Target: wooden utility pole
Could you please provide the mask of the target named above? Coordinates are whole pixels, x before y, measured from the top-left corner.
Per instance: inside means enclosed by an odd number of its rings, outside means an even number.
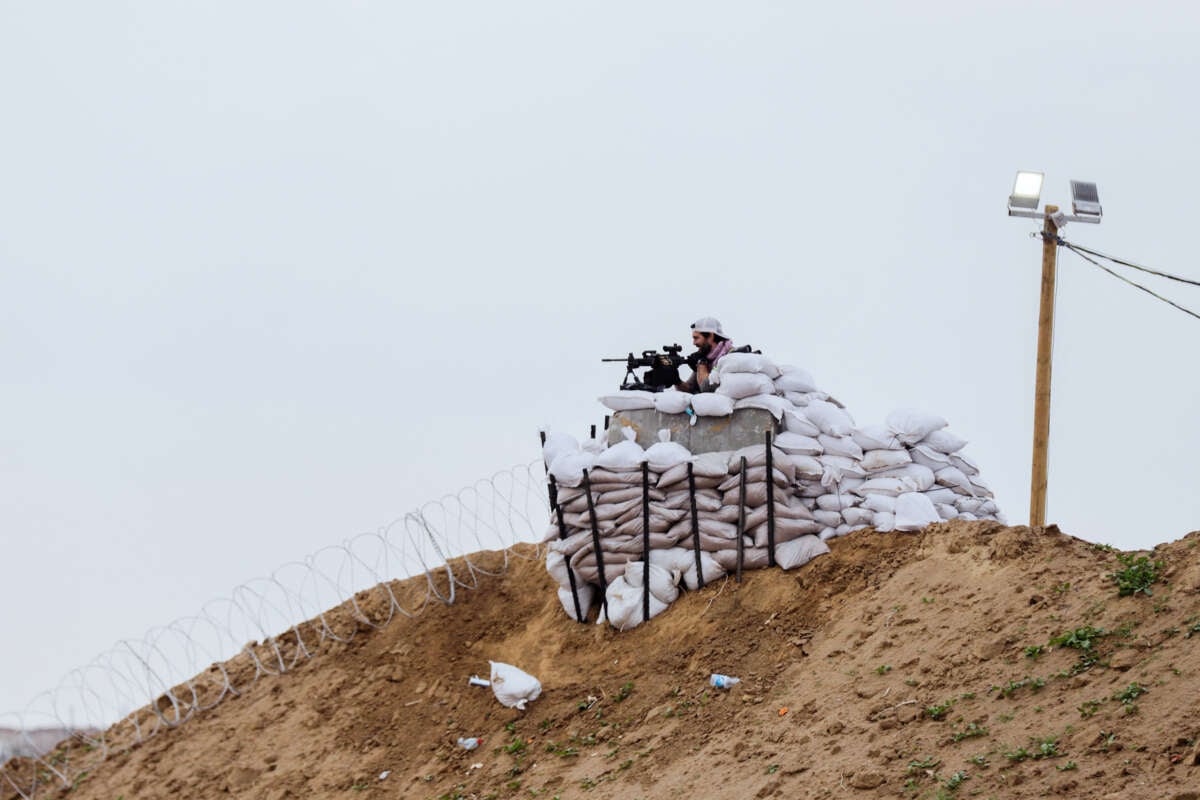
[[[1057,206],[1046,205],[1043,235],[1042,274],[1038,337],[1036,383],[1035,389],[1034,434],[1031,477],[1030,528],[1044,527],[1047,489],[1048,446],[1051,400],[1051,382],[1057,246],[1057,227],[1051,216],[1059,210]]]

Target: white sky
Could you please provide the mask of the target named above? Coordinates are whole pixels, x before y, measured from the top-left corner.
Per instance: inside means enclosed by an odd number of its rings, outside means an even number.
[[[1106,216],[1101,226],[1068,225],[1068,240],[1199,278],[1189,239],[1196,225],[1198,10],[1184,4],[915,2],[902,4],[670,3],[0,3],[0,7],[0,535],[0,710],[14,710],[111,644],[196,610],[241,583],[536,454],[539,425],[582,433],[605,412],[594,399],[617,385],[623,370],[598,359],[686,339],[689,321],[713,313],[739,341],[806,368],[864,424],[906,405],[948,417],[1014,524],[1027,518],[1040,248],[1033,221],[1006,218],[1003,205],[1017,168],[1046,170],[1044,201],[1069,203],[1068,178],[1097,181]],[[1196,357],[1200,323],[1062,253],[1060,264],[1048,520],[1079,537],[1133,549],[1175,539],[1199,527]],[[1154,283],[1183,304],[1200,309],[1200,289]]]

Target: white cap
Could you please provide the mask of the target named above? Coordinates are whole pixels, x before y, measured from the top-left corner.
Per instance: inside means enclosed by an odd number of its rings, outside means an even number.
[[[720,321],[712,317],[704,317],[691,324],[691,329],[697,332],[704,333],[712,333],[724,338],[728,338],[724,332],[722,327]]]

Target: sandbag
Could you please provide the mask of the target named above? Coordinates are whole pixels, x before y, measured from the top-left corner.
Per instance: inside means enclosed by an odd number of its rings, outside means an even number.
[[[881,494],[868,494],[862,501],[861,506],[876,513],[894,513],[895,507],[895,497]]]
[[[692,458],[691,452],[683,445],[670,441],[670,430],[664,429],[658,432],[659,441],[645,451],[645,457],[651,468],[659,472],[663,471],[680,464],[684,464]]]
[[[678,572],[672,572],[654,563],[655,555],[652,551],[649,574],[651,595],[662,602],[668,604],[675,601],[679,594],[677,584],[679,577]],[[624,572],[624,579],[632,587],[640,588],[643,584],[643,579],[645,572],[645,564],[639,560],[627,562]]]
[[[777,435],[774,440],[775,445],[785,452],[791,455],[803,455],[814,456],[821,455],[825,450],[817,438],[786,431]]]
[[[798,392],[805,393],[814,392],[818,390],[812,375],[805,370],[796,367],[784,366],[780,368],[781,374],[774,379],[776,390],[783,392]]]
[[[929,525],[940,522],[941,518],[933,504],[925,494],[917,492],[910,492],[899,495],[896,500],[895,523],[895,529],[901,531],[915,531],[920,530]]]
[[[708,393],[700,393],[692,396],[691,402],[694,413],[698,416],[728,416],[733,413],[734,399],[724,394]]]
[[[746,484],[763,483],[767,481],[766,467],[765,466],[748,467],[744,475]],[[725,492],[740,485],[743,476],[740,472],[729,476],[717,487],[718,491]],[[785,472],[777,468],[773,468],[772,473],[773,482],[779,487],[788,487],[792,481]]]
[[[905,493],[914,491],[915,487],[910,481],[892,477],[869,478],[861,486],[853,491],[860,495],[880,494],[895,497]]]
[[[773,394],[775,390],[774,384],[770,378],[758,373],[730,373],[721,376],[721,382],[715,393],[737,400],[755,395],[766,394]],[[693,399],[693,409],[696,403]]]
[[[874,512],[866,508],[854,507],[842,509],[841,515],[845,523],[858,527],[867,526],[873,523],[874,516]]]
[[[854,427],[853,419],[844,411],[828,401],[814,400],[809,404],[804,413],[808,420],[818,427],[822,433],[832,436],[843,436],[850,435]]]
[[[862,457],[861,465],[867,472],[875,472],[899,467],[911,462],[912,458],[907,450],[901,449],[897,450],[889,449],[873,449],[865,452]]]
[[[969,442],[944,429],[940,429],[932,432],[922,439],[920,443],[944,454],[952,454],[962,449]]]
[[[972,495],[976,494],[970,480],[959,470],[952,466],[947,466],[937,472],[935,476],[936,481],[939,485],[947,487],[960,494],[968,495]]]
[[[766,375],[769,379],[777,379],[781,374],[780,368],[772,361],[761,354],[749,353],[729,353],[719,359],[715,370],[724,376],[734,373],[758,373]]]
[[[820,523],[813,520],[783,519],[777,519],[775,526],[775,537],[776,545],[807,535],[817,534],[823,527]],[[769,542],[769,534],[768,523],[762,522],[752,528],[747,527],[748,535],[753,539],[754,547],[767,547]]]
[[[653,401],[655,409],[662,413],[675,414],[684,413],[691,403],[692,394],[669,388],[654,395]]]
[[[624,440],[611,446],[596,456],[594,463],[597,467],[619,471],[630,470],[639,467],[642,462],[646,460],[645,450],[636,441],[636,432],[631,428],[625,428],[622,432]]]
[[[818,439],[824,450],[824,455],[848,457],[857,460],[862,460],[864,453],[860,446],[849,436],[832,436],[825,434],[819,434]]]
[[[820,429],[811,421],[807,417],[803,411],[794,409],[785,412],[782,422],[786,432],[794,433],[814,438],[820,434]]]
[[[888,428],[903,444],[914,445],[935,431],[947,427],[947,421],[939,416],[910,409],[899,409],[890,413],[885,420]]]
[[[872,526],[877,532],[890,532],[895,530],[895,514],[891,512],[876,512]]]
[[[562,486],[574,487],[579,485],[583,478],[583,470],[592,468],[595,457],[590,453],[578,451],[561,453],[549,467],[550,474],[554,476],[556,482]]]
[[[934,485],[935,481],[935,474],[930,468],[914,463],[904,465],[875,473],[874,477],[885,478],[891,477],[908,480],[916,491],[922,492]]]
[[[647,409],[655,408],[654,399],[654,393],[641,390],[626,390],[613,395],[607,395],[599,398],[600,402],[608,408],[615,411],[621,411]]]
[[[607,604],[606,622],[621,631],[632,629],[644,621],[643,588],[630,586],[623,576],[610,583],[606,594]],[[652,618],[667,609],[668,605],[654,596],[652,591],[649,598],[649,616]]]
[[[700,574],[703,578],[705,586],[723,577],[726,573],[725,569],[715,560],[710,552],[701,552],[700,556],[701,562]],[[688,590],[695,590],[699,588],[699,584],[694,559],[694,557],[689,566],[682,572],[681,579]],[[694,555],[689,552],[689,556]]]
[[[564,433],[549,432],[542,449],[544,463],[549,467],[561,455],[568,453],[578,453],[581,449],[579,442],[572,435]]]
[[[738,399],[734,404],[734,409],[756,408],[766,410],[772,414],[777,421],[782,420],[785,413],[792,410],[792,404],[785,399],[771,394],[758,394]]]
[[[835,527],[841,524],[844,520],[839,510],[819,509],[813,512],[814,520],[824,527]]]
[[[561,587],[557,590],[559,601],[569,618],[581,622],[585,620],[595,598],[596,587],[591,584],[581,584],[576,586],[576,592],[582,617],[576,617],[574,596],[569,586],[565,588]]]
[[[829,493],[817,498],[817,505],[819,509],[839,512],[844,509],[857,505],[861,502],[861,498],[850,492],[842,493]]]
[[[950,457],[927,446],[919,444],[911,447],[909,452],[913,462],[937,471],[945,467],[950,465]]]
[[[851,432],[851,436],[864,451],[873,450],[890,450],[903,449],[904,445],[885,425],[866,425]]]

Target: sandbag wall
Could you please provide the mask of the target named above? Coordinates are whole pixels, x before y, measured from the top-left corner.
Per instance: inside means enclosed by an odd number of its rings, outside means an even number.
[[[665,440],[644,450],[630,438],[594,456],[563,435],[548,436],[544,453],[549,462],[552,505],[547,566],[559,585],[559,598],[568,616],[583,621],[595,601],[601,601],[600,619],[624,631],[657,614],[677,598],[680,584],[693,590],[732,571],[777,565],[789,570],[829,550],[816,534],[822,527],[792,490],[796,476],[791,457],[778,448],[764,444],[732,452],[693,455],[682,446]]]
[[[711,377],[717,391],[693,396],[671,390],[660,393],[625,391],[600,399],[611,410],[654,408],[665,413],[690,412],[698,416],[726,416],[741,408],[763,408],[774,414],[782,429],[769,449],[766,443],[734,452],[692,454],[661,431],[660,442],[644,450],[631,438],[610,447],[595,439],[581,445],[568,435],[551,434],[543,450],[550,477],[553,508],[546,565],[559,584],[564,609],[573,617],[586,616],[598,588],[605,587],[603,617],[619,628],[631,627],[665,608],[678,594],[677,582],[690,589],[735,568],[740,546],[745,569],[774,563],[793,568],[826,551],[820,541],[861,529],[914,531],[944,519],[1004,519],[975,463],[961,452],[967,442],[947,430],[947,421],[935,415],[908,410],[893,411],[882,425],[857,426],[843,405],[819,389],[807,371],[774,363],[757,353],[725,355]],[[649,593],[642,585],[647,561],[650,565]],[[774,557],[770,554],[769,529],[774,531]]]

